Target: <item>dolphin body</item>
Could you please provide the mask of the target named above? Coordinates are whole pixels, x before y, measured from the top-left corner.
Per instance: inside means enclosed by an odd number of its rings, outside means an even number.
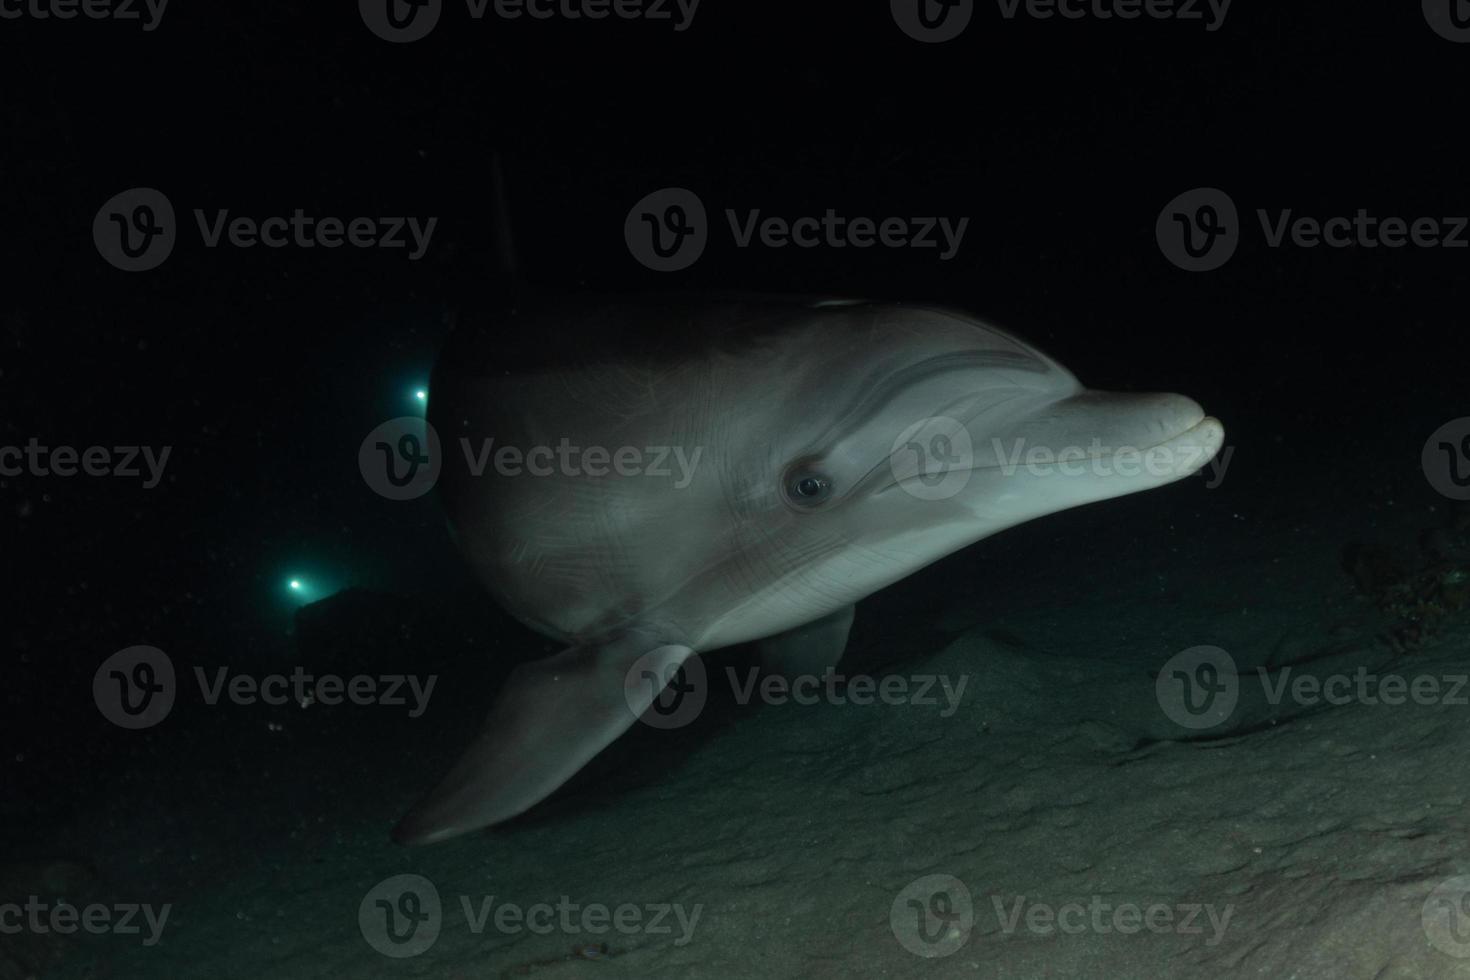
[[[1171,483],[1201,468],[1223,444],[1223,427],[1189,398],[1172,394],[1121,394],[1087,390],[1065,368],[1028,344],[963,314],[926,306],[781,298],[718,300],[668,298],[536,305],[512,310],[496,324],[460,322],[435,367],[429,415],[445,449],[439,487],[459,548],[497,601],[527,625],[566,644],[566,650],[513,671],[482,731],[441,783],[400,822],[393,835],[403,844],[439,841],[512,818],[546,797],[635,722],[679,665],[699,652],[760,640],[763,657],[786,669],[820,673],[841,657],[856,601],[975,541],[1047,513]],[[464,464],[472,447],[484,466]],[[652,463],[666,449],[662,472]]]

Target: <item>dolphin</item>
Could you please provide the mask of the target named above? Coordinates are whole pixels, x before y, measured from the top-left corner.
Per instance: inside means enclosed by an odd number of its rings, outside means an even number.
[[[775,297],[715,298],[653,297],[523,304],[495,319],[461,320],[450,336],[431,379],[428,417],[444,446],[438,488],[458,547],[494,599],[527,626],[566,645],[563,651],[513,670],[476,739],[435,789],[403,818],[393,836],[404,844],[436,842],[506,821],[547,797],[636,721],[685,662],[700,653],[757,640],[764,660],[780,669],[821,672],[842,656],[857,601],[980,539],[1042,515],[1171,483],[1199,470],[1223,445],[1223,426],[1187,396],[1090,391],[1055,360],[1019,339],[961,312],[926,305]]]

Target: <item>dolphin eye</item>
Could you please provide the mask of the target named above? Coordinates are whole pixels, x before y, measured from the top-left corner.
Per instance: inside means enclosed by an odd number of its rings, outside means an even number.
[[[828,475],[807,467],[801,467],[791,470],[783,484],[788,501],[800,507],[812,507],[822,503],[830,497],[832,492],[832,484]]]

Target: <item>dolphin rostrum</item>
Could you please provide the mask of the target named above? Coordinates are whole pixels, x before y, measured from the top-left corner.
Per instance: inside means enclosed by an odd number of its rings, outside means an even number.
[[[505,821],[548,796],[636,721],[687,657],[751,640],[780,665],[822,671],[842,654],[856,601],[975,541],[1041,515],[1170,483],[1200,469],[1222,447],[1223,427],[1190,399],[1176,394],[1121,394],[1087,390],[1064,367],[1026,343],[965,315],[927,306],[795,299],[689,300],[675,298],[524,307],[491,326],[460,322],[440,358],[430,390],[430,419],[445,447],[439,486],[458,546],[494,597],[515,617],[567,648],[512,672],[478,737],[439,785],[394,830],[401,843],[430,843]],[[508,336],[528,342],[525,351],[502,347]]]

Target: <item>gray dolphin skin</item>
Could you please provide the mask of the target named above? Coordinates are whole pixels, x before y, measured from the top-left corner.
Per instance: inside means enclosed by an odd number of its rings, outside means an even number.
[[[682,662],[698,653],[756,640],[775,666],[819,673],[842,655],[855,602],[982,538],[1042,515],[1171,483],[1200,469],[1223,445],[1223,427],[1190,399],[1176,394],[1118,394],[1087,390],[1062,366],[1026,343],[965,315],[918,305],[770,298],[722,301],[672,298],[552,304],[513,310],[492,326],[460,323],[440,359],[430,389],[430,418],[444,446],[440,490],[458,546],[493,597],[518,619],[567,648],[512,672],[478,737],[437,787],[395,828],[395,840],[416,844],[440,841],[513,818],[549,795],[637,720]],[[507,335],[529,342],[530,353],[501,345]]]

